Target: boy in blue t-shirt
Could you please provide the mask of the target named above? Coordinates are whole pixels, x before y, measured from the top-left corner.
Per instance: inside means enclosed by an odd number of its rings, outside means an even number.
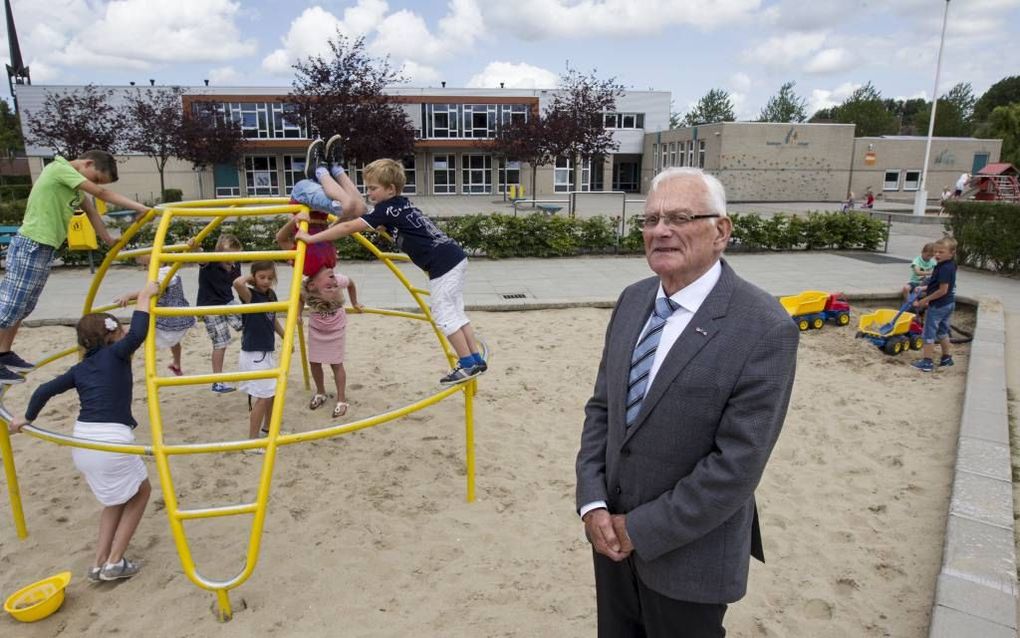
[[[914,306],[920,309],[927,309],[924,320],[923,335],[923,358],[912,363],[914,367],[925,372],[932,372],[935,367],[933,360],[935,341],[939,343],[942,355],[938,367],[952,366],[954,362],[950,353],[950,319],[955,306],[955,292],[957,267],[954,260],[957,243],[955,239],[947,237],[935,242],[935,259],[937,263],[928,282],[924,295],[914,302]]]
[[[296,233],[295,240],[302,240],[309,244],[333,240],[366,230],[383,227],[414,264],[426,272],[429,278],[430,308],[436,324],[443,332],[458,356],[458,366],[440,380],[441,385],[448,386],[466,381],[486,371],[488,366],[482,357],[470,322],[464,311],[463,291],[467,265],[467,257],[460,245],[444,233],[406,198],[400,195],[406,182],[402,164],[392,159],[379,159],[365,167],[364,174],[369,199],[375,206],[370,212],[360,197],[352,197],[346,190],[341,201],[346,218],[358,217],[349,221],[343,221],[313,235],[303,232]],[[316,166],[315,175],[328,194],[334,189],[330,172],[325,166]],[[335,138],[327,144],[327,158],[335,159]]]

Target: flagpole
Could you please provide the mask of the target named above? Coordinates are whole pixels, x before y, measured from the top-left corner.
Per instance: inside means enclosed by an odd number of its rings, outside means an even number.
[[[928,167],[935,121],[944,42],[947,24],[950,0],[946,0],[941,34],[938,51],[931,110],[920,184],[919,189],[915,194],[913,214],[918,217],[924,215],[927,202],[927,179]]]

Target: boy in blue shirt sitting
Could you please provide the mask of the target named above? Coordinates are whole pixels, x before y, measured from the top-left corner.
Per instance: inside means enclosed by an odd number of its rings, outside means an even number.
[[[370,212],[360,196],[352,194],[353,184],[345,189],[332,178],[330,170],[319,160],[315,145],[323,142],[317,141],[310,147],[308,170],[315,175],[327,194],[339,198],[344,212],[341,219],[358,218],[342,222],[314,234],[298,231],[294,237],[311,245],[344,237],[357,232],[383,227],[392,236],[398,247],[429,276],[430,307],[435,323],[445,335],[458,356],[458,366],[439,381],[441,385],[448,386],[464,382],[486,371],[488,366],[479,353],[479,347],[469,320],[464,311],[463,289],[466,275],[467,257],[460,245],[441,231],[434,223],[401,194],[406,181],[402,164],[392,159],[376,160],[365,167],[364,174],[369,199],[375,206]],[[326,158],[330,160],[336,174],[338,136],[334,136],[326,145]]]
[[[924,320],[923,335],[923,358],[911,364],[916,368],[925,372],[932,372],[935,367],[933,360],[935,341],[939,343],[942,355],[938,367],[952,366],[954,362],[950,353],[950,319],[955,306],[955,293],[957,266],[954,260],[957,243],[955,239],[947,237],[935,242],[935,254],[936,265],[929,280],[924,295],[914,302],[914,306],[919,309],[927,309]]]

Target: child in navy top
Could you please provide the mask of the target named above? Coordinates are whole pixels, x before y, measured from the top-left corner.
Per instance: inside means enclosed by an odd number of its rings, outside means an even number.
[[[955,364],[950,353],[950,318],[955,307],[956,265],[954,260],[957,243],[955,239],[947,237],[935,242],[935,258],[937,263],[930,277],[924,296],[920,297],[914,304],[919,309],[927,309],[924,319],[923,334],[924,345],[922,353],[923,358],[911,364],[920,371],[931,372],[935,367],[933,360],[935,341],[941,346],[941,357],[938,367],[948,367]]]
[[[364,214],[358,219],[340,223],[313,235],[299,231],[294,237],[309,244],[334,240],[357,232],[380,227],[384,228],[415,265],[425,271],[429,277],[430,307],[435,322],[445,335],[459,358],[457,367],[439,381],[443,385],[452,385],[466,381],[486,371],[487,365],[479,353],[479,347],[469,320],[464,311],[463,290],[466,275],[467,259],[462,247],[445,234],[426,216],[401,195],[405,180],[402,164],[394,160],[383,159],[370,163],[364,170],[369,199],[374,205],[373,211],[365,213],[365,203],[359,199],[343,202],[345,210],[357,209]],[[321,182],[329,178],[328,170],[320,166],[315,173]]]
[[[271,370],[277,367],[275,352],[275,334],[283,335],[283,329],[274,313],[243,313],[242,318],[242,342],[239,367],[241,371]],[[242,304],[274,302],[278,299],[272,287],[276,282],[275,264],[270,261],[257,261],[251,264],[250,275],[239,277],[234,282],[234,287]],[[268,420],[273,408],[276,379],[250,379],[241,384],[240,389],[254,399],[250,414],[249,438],[255,439],[261,434],[268,434]],[[263,449],[255,448],[248,453],[262,453]]]
[[[153,281],[137,294],[137,307],[126,335],[116,318],[106,313],[95,313],[83,316],[77,324],[78,343],[85,352],[84,358],[60,376],[38,387],[32,396],[24,416],[13,420],[10,430],[17,432],[36,419],[50,398],[74,388],[78,390],[81,408],[73,433],[76,438],[129,445],[134,439],[132,430],[138,425],[131,413],[132,389],[131,355],[145,341],[149,322],[148,307],[151,296],[158,292],[158,285]],[[75,447],[72,451],[73,461],[104,508],[100,518],[100,528],[94,564],[87,572],[88,580],[95,582],[129,578],[138,572],[140,566],[124,557],[124,553],[145,509],[151,490],[144,465],[137,455],[105,452]]]

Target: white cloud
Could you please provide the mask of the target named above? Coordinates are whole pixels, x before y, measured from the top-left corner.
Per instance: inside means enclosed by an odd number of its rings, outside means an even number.
[[[812,114],[818,110],[825,108],[830,108],[839,104],[857,89],[863,86],[859,83],[846,82],[831,90],[821,89],[813,89],[808,100],[808,112]]]
[[[493,2],[485,4],[484,11],[491,24],[512,32],[515,36],[531,40],[556,38],[659,33],[671,27],[686,25],[707,29],[748,19],[762,5],[761,0],[714,0],[708,9],[702,0],[645,0],[641,2],[630,0],[519,0],[515,2]]]
[[[490,62],[480,73],[473,76],[465,85],[469,88],[498,88],[502,82],[505,88],[522,88],[526,89],[545,88],[552,88],[556,86],[558,81],[558,75],[552,71],[525,63],[515,63],[499,61]]]
[[[730,82],[729,84],[732,89],[736,91],[745,92],[751,88],[752,84],[752,80],[750,76],[742,72],[737,72],[730,77]]]
[[[438,70],[430,66],[420,64],[414,61],[409,60],[404,63],[399,72],[410,84],[417,86],[428,86],[437,84],[440,80],[440,74]]]
[[[815,54],[813,58],[808,62],[804,69],[807,73],[823,74],[834,73],[845,71],[853,67],[855,62],[854,58],[848,50],[841,48],[830,48],[824,49]]]
[[[292,23],[287,33],[282,39],[284,46],[273,51],[263,59],[262,66],[264,70],[276,74],[288,74],[292,72],[291,65],[301,59],[325,53],[328,49],[327,42],[336,35],[339,29],[342,33],[341,23],[334,15],[318,6],[305,9]]]
[[[390,55],[395,58],[434,62],[447,58],[472,46],[477,39],[484,34],[484,21],[475,0],[450,0],[449,13],[440,20],[436,35],[431,32],[422,17],[408,10],[401,10],[386,16],[377,27],[377,36],[370,46],[371,51],[380,55]]]
[[[33,60],[28,63],[33,81],[42,84],[52,82],[60,77],[60,69],[38,60]]]
[[[786,69],[795,65],[823,47],[828,36],[827,32],[821,31],[814,32],[792,32],[777,36],[773,36],[744,52],[743,57],[746,62],[760,64],[779,69]]]
[[[240,82],[241,76],[235,68],[231,66],[225,66],[212,69],[207,73],[207,78],[212,85],[235,85]]]

